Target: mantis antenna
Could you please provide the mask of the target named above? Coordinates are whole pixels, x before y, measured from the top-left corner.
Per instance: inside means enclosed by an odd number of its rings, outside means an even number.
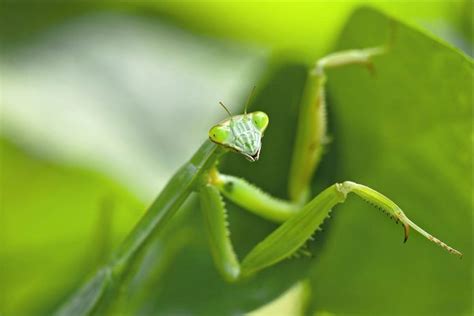
[[[224,108],[224,109],[228,114],[231,119],[232,117],[232,115],[228,108],[221,102],[218,103]]]
[[[252,90],[247,100],[246,104],[244,108],[244,114],[246,117],[247,113],[247,110],[251,100],[255,93],[256,87],[255,85],[254,85]]]

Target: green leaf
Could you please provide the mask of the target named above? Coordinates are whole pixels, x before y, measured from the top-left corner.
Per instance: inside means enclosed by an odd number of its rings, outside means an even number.
[[[325,159],[337,159],[337,180],[353,180],[370,186],[389,196],[419,225],[464,253],[462,260],[450,255],[413,232],[406,244],[402,244],[402,232],[369,206],[354,199],[339,208],[339,213],[332,227],[323,258],[314,265],[312,277],[314,306],[318,309],[337,313],[400,314],[455,314],[470,313],[472,293],[472,170],[472,89],[473,71],[472,62],[456,50],[417,29],[395,21],[393,47],[387,55],[376,58],[374,76],[355,66],[329,71],[330,121],[333,131],[333,142],[330,154]],[[370,9],[361,9],[356,12],[347,24],[334,50],[362,47],[380,44],[386,39],[389,28],[387,17]]]

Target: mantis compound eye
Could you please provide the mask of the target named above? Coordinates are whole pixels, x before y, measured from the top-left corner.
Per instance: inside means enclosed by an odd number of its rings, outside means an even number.
[[[217,126],[212,127],[209,132],[209,137],[212,141],[216,143],[221,144],[225,142],[229,139],[230,134],[230,130],[227,126],[215,125]]]
[[[251,114],[252,115],[252,119],[256,127],[262,132],[267,128],[269,122],[269,118],[267,114],[263,112],[259,111],[258,111]]]

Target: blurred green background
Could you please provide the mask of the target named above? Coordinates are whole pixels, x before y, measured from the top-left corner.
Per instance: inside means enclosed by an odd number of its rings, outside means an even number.
[[[251,311],[274,300],[300,280],[306,279],[312,291],[305,291],[307,313],[414,315],[472,315],[472,59],[472,1],[379,2],[371,1],[309,2],[292,4],[283,2],[113,2],[2,1],[0,9],[0,84],[1,94],[0,315],[50,315],[106,258],[132,227],[175,170],[191,156],[205,138],[209,127],[226,116],[216,103],[222,100],[238,113],[253,84],[259,88],[252,107],[270,112],[271,121],[260,161],[252,166],[236,155],[225,160],[222,167],[229,173],[244,176],[277,196],[285,197],[286,178],[298,103],[308,65],[332,50],[378,45],[386,40],[390,15],[397,25],[394,51],[375,60],[375,75],[357,67],[329,71],[328,104],[332,141],[314,182],[314,194],[332,182],[349,179],[369,185],[395,199],[418,224],[466,254],[461,262],[414,234],[404,246],[400,229],[364,203],[351,199],[338,210],[312,246],[314,258],[292,259],[266,271],[255,280],[236,286],[226,285],[215,273],[202,231],[202,220],[193,199],[186,205],[161,238],[155,241],[127,292],[117,301],[114,313],[141,315],[235,315]],[[275,227],[230,205],[232,237],[240,257]],[[298,295],[284,301],[286,305],[297,306]],[[290,314],[281,306],[266,313]]]

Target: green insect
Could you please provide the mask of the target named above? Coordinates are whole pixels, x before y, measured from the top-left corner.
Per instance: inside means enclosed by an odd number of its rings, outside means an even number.
[[[386,46],[346,51],[332,54],[318,61],[315,67],[309,71],[299,115],[297,134],[291,162],[288,189],[290,200],[286,201],[273,197],[241,178],[220,173],[217,167],[219,159],[230,151],[238,153],[251,161],[258,161],[262,147],[262,139],[270,121],[268,115],[259,111],[233,116],[223,104],[230,117],[209,130],[209,137],[188,162],[184,164],[170,180],[141,220],[114,254],[112,260],[102,269],[60,309],[58,314],[85,314],[100,307],[118,292],[121,283],[129,272],[131,267],[140,257],[140,252],[151,238],[160,232],[193,191],[198,193],[207,228],[210,246],[216,267],[225,280],[232,282],[248,277],[295,254],[313,235],[336,205],[344,202],[349,193],[353,193],[386,212],[403,226],[406,242],[410,227],[449,252],[458,256],[462,254],[431,235],[412,222],[397,205],[384,195],[366,186],[349,181],[334,184],[310,199],[310,180],[321,158],[326,136],[326,109],[324,91],[326,78],[324,69],[351,64],[371,65],[371,58],[386,53]],[[245,209],[272,222],[281,223],[279,227],[253,248],[240,263],[230,241],[223,196]]]
[[[255,161],[259,159],[260,152],[262,143],[261,139],[269,121],[268,114],[259,111],[247,114],[245,109],[244,115],[233,116],[223,103],[220,103],[228,113],[230,118],[213,127],[209,132],[209,137],[211,141],[243,155],[250,161]]]

